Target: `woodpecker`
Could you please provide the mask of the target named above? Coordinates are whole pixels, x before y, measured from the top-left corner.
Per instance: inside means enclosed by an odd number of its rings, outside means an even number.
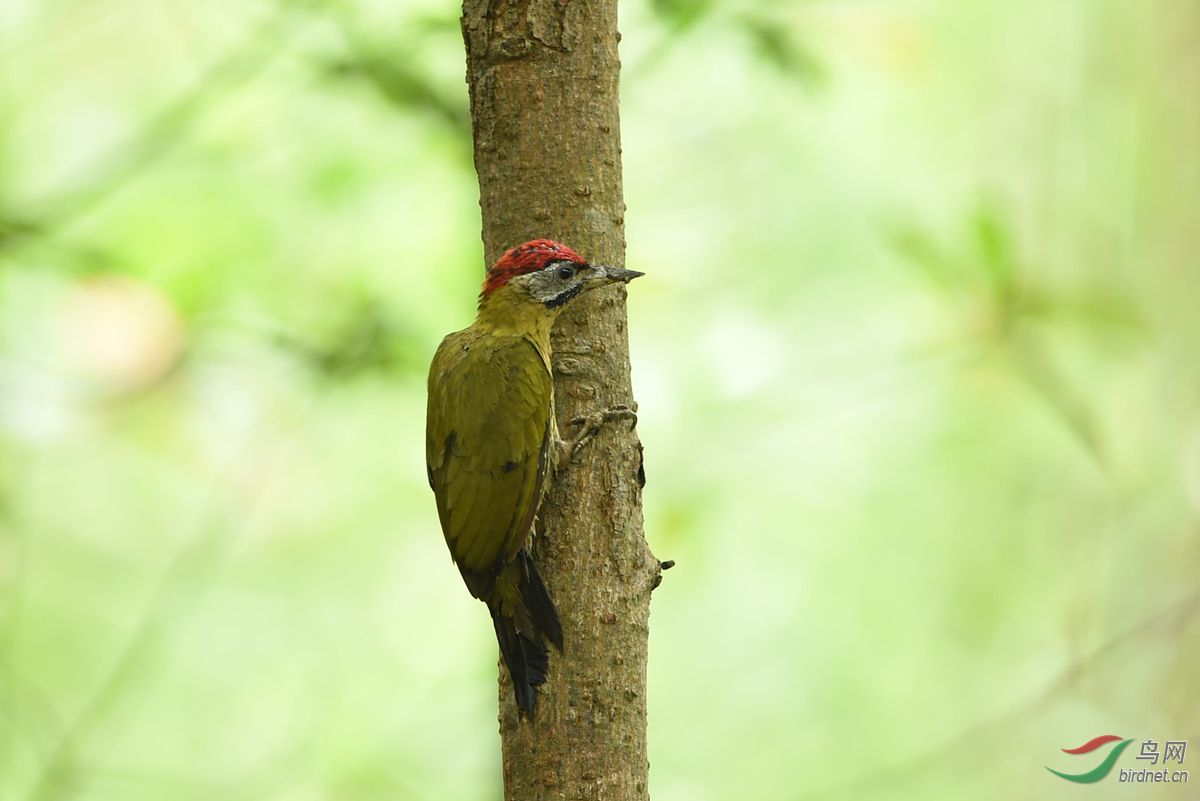
[[[473,325],[445,337],[433,357],[429,373],[426,442],[427,470],[445,540],[470,593],[488,606],[503,660],[511,677],[520,714],[534,715],[538,687],[544,683],[549,662],[548,643],[563,651],[563,633],[558,614],[526,547],[549,473],[595,432],[595,426],[612,418],[633,416],[628,410],[610,410],[573,421],[586,427],[570,446],[560,439],[554,411],[550,330],[562,307],[586,291],[613,283],[628,283],[643,272],[590,264],[570,247],[541,238],[510,248],[487,270]]]

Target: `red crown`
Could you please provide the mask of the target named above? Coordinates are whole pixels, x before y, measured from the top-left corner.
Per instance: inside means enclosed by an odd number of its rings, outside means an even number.
[[[550,263],[556,261],[568,261],[583,264],[587,261],[570,248],[560,243],[546,239],[537,239],[513,247],[506,251],[487,272],[483,288],[483,294],[487,295],[505,284],[514,277],[543,269]]]

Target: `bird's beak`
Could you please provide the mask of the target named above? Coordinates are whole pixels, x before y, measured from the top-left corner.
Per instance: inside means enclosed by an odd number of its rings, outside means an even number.
[[[586,281],[587,289],[614,283],[627,283],[645,274],[641,272],[610,266],[596,265],[590,265],[591,272]]]

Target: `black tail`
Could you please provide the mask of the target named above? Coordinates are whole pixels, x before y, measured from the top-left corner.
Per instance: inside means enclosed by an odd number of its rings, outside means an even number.
[[[563,636],[562,627],[554,604],[528,552],[523,549],[519,552],[517,559],[521,566],[522,575],[521,592],[525,606],[537,631],[554,645],[561,654],[563,647]]]
[[[532,717],[536,709],[537,688],[545,682],[549,659],[547,640],[561,652],[563,647],[562,627],[553,603],[527,552],[523,549],[514,561],[504,572],[510,574],[497,581],[498,598],[488,603],[502,656],[513,684],[518,708],[522,714]],[[508,598],[498,592],[506,585],[514,590]],[[509,577],[516,580],[511,583],[503,580]]]

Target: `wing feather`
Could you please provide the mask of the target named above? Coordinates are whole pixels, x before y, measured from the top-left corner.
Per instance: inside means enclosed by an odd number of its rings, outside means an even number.
[[[552,387],[545,360],[532,342],[522,337],[481,336],[469,330],[446,337],[434,358],[430,376],[426,450],[428,474],[437,500],[440,521],[450,552],[464,573],[489,574],[511,560],[526,542],[540,501],[544,484],[551,427]]]

